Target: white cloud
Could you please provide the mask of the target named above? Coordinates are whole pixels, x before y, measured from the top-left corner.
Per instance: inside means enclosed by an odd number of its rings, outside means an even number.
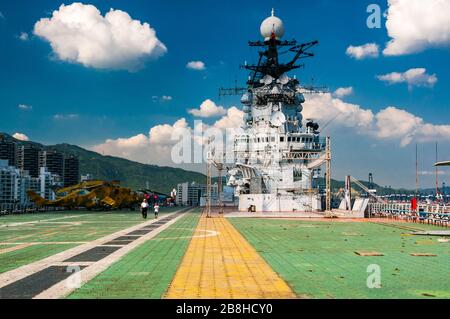
[[[16,133],[12,135],[15,139],[23,141],[29,141],[29,140],[28,136],[22,133]]]
[[[198,117],[206,118],[213,117],[221,116],[227,114],[227,112],[224,107],[216,105],[217,104],[209,99],[208,99],[201,103],[199,109],[190,109],[189,108],[188,113]]]
[[[22,110],[32,110],[32,106],[30,105],[23,104],[19,104],[17,107]]]
[[[243,119],[244,113],[243,111],[234,106],[230,108],[227,111],[226,115],[214,123],[213,127],[220,129],[233,129],[240,128],[244,123]]]
[[[354,129],[356,133],[381,140],[386,140],[399,141],[401,146],[405,146],[409,144],[414,140],[421,142],[426,142],[436,140],[450,140],[450,125],[438,125],[427,123],[421,118],[411,113],[393,106],[390,106],[374,114],[370,109],[365,109],[358,105],[347,103],[337,98],[335,98],[329,93],[324,93],[310,96],[305,103],[303,112],[304,118],[310,118],[319,121],[322,125],[331,121],[330,125]]]
[[[431,75],[426,73],[426,68],[414,68],[416,69],[411,69],[403,73],[395,72],[383,75],[378,75],[377,78],[381,81],[387,82],[388,84],[392,84],[407,83],[410,89],[415,86],[422,87],[433,87],[437,83],[438,79],[435,73]]]
[[[163,95],[161,96],[155,95],[153,96],[152,97],[152,101],[153,103],[160,102],[169,102],[173,100],[173,97],[168,95]]]
[[[29,37],[28,33],[24,32],[21,32],[20,37],[19,35],[19,39],[23,41],[26,41],[30,38]]]
[[[75,120],[79,118],[79,115],[77,114],[55,114],[53,117],[54,120]]]
[[[393,56],[415,53],[420,52],[430,47],[448,46],[450,43],[450,21],[449,17],[450,9],[450,1],[446,0],[388,0],[389,7],[387,13],[387,19],[386,26],[388,34],[391,38],[383,52],[384,55]]]
[[[376,114],[376,126],[375,133],[378,138],[383,139],[399,139],[402,147],[410,144],[418,132],[417,131],[423,125],[423,120],[404,110],[401,110],[395,107],[389,107]]]
[[[304,104],[304,108],[302,113],[305,119],[312,119],[321,121],[323,123],[327,122],[335,118],[333,124],[338,124],[342,126],[356,128],[360,131],[364,131],[373,124],[374,113],[370,110],[364,110],[358,105],[344,102],[341,99],[335,98],[329,93],[324,93],[322,94],[317,94],[309,96],[309,97]]]
[[[167,124],[159,125],[152,127],[149,132],[149,141],[151,144],[162,145],[170,145],[176,142],[171,140],[171,137],[175,130],[180,130],[189,129],[188,123],[185,118],[181,118],[172,125]]]
[[[369,43],[359,46],[352,46],[352,45],[347,48],[346,53],[349,56],[354,58],[358,60],[361,60],[367,58],[377,58],[379,55],[379,46],[375,43]]]
[[[436,171],[432,170],[434,171],[419,171],[418,174],[422,176],[434,176],[436,175]],[[449,176],[450,174],[450,172],[449,171],[445,171],[439,170],[437,172],[438,175],[445,176]]]
[[[191,61],[187,63],[186,67],[190,69],[197,70],[205,70],[206,68],[205,63],[201,61]]]
[[[338,88],[334,93],[335,96],[339,98],[342,98],[346,96],[354,94],[353,93],[353,87],[340,87],[342,88]]]
[[[194,136],[194,131],[200,132],[209,129],[223,130],[229,128],[239,128],[243,123],[243,112],[235,107],[230,107],[224,116],[213,124],[209,125],[199,122],[195,123],[195,129],[188,124],[185,118],[181,118],[173,124],[162,124],[150,127],[148,135],[140,134],[127,138],[108,139],[103,143],[89,148],[102,154],[116,156],[148,164],[148,163],[167,166],[174,166],[201,171],[204,171],[204,164],[182,164],[178,165],[174,164],[171,156],[172,148],[180,140],[172,140],[173,134],[180,136],[185,136],[187,132],[191,133],[192,142],[196,145],[201,145],[205,142],[202,136]]]
[[[165,165],[174,166],[171,156],[171,151],[172,147],[177,141],[172,140],[172,134],[178,130],[191,130],[184,118],[177,120],[173,125],[165,124],[157,125],[151,128],[148,135],[140,134],[127,138],[107,139],[104,143],[91,147],[92,150],[105,155],[110,155],[125,158],[147,164]]]
[[[120,157],[138,161],[146,163],[145,158],[149,155],[148,151],[149,147],[149,142],[147,136],[143,134],[139,134],[129,138],[107,139],[103,144],[96,145],[91,148],[92,150],[102,154]]]
[[[146,59],[159,57],[167,51],[166,47],[156,36],[155,30],[147,23],[142,23],[138,20],[134,20],[124,11],[111,9],[104,17],[94,5],[85,5],[81,3],[73,3],[69,5],[61,5],[58,10],[54,11],[51,18],[42,18],[34,25],[34,33],[49,42],[56,57],[64,61],[79,63],[87,67],[102,69],[122,69],[133,71],[142,67]]]

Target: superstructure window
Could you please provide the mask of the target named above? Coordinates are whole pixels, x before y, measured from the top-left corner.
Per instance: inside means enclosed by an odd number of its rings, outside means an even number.
[[[280,142],[284,142],[284,136],[280,136]]]
[[[293,176],[294,182],[301,181],[302,179],[302,171],[300,169],[294,168],[293,172]]]

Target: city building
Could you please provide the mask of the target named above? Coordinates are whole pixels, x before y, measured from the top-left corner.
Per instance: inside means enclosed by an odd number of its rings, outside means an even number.
[[[28,190],[32,190],[38,193],[41,191],[40,179],[31,177],[28,172],[9,165],[7,160],[0,160],[0,203],[17,204],[26,205],[30,203],[27,193]]]
[[[6,160],[8,161],[8,165],[13,166],[17,165],[16,164],[16,144],[13,140],[8,140],[5,135],[0,135],[0,160]]]
[[[28,172],[31,177],[38,178],[39,176],[39,156],[40,148],[31,144],[21,145],[17,146],[17,168],[28,171]]]
[[[81,175],[80,181],[83,182],[90,181],[94,180],[94,176],[93,175],[88,173],[89,174]]]
[[[14,204],[27,205],[31,204],[27,194],[27,191],[31,190],[35,192],[40,196],[48,200],[55,200],[55,194],[54,189],[61,186],[60,178],[59,175],[53,174],[48,171],[46,167],[40,168],[39,174],[38,178],[31,177],[28,172],[9,165],[7,160],[0,160],[0,204]]]
[[[41,167],[40,169],[39,180],[39,195],[43,198],[47,200],[55,200],[56,196],[54,190],[57,186],[58,187],[62,186],[60,180],[60,176],[56,174],[52,174],[52,173],[48,171],[47,167]]]
[[[15,203],[19,201],[19,196],[18,192],[19,188],[18,186],[19,182],[19,170],[15,168],[8,165],[8,160],[0,160],[0,203]]]
[[[79,160],[76,156],[72,155],[69,156],[64,159],[64,174],[63,179],[64,187],[66,187],[78,184],[80,180],[79,165]]]
[[[186,181],[185,183],[181,183],[177,185],[176,192],[176,204],[183,206],[197,206],[201,205],[201,198],[206,197],[206,189],[207,189],[205,184],[199,184],[194,182],[190,183]],[[211,186],[211,197],[217,199],[218,189],[218,184],[216,183]]]
[[[44,150],[39,153],[39,167],[47,167],[48,171],[53,174],[59,175],[61,179],[62,180],[64,172],[64,158],[63,154],[54,150],[52,151],[51,151]]]

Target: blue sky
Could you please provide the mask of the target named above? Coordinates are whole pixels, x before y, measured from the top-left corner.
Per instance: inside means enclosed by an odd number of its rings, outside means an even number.
[[[304,81],[327,86],[332,92],[341,87],[353,87],[353,93],[340,99],[376,114],[390,106],[406,111],[431,125],[448,125],[450,117],[450,64],[448,43],[425,46],[417,52],[387,56],[381,53],[389,39],[384,17],[381,29],[369,29],[366,25],[368,3],[378,3],[384,12],[388,7],[387,1],[359,0],[325,1],[142,1],[132,0],[83,2],[93,5],[104,15],[112,8],[127,12],[132,19],[147,22],[167,49],[161,56],[147,58],[142,68],[134,71],[91,67],[58,58],[47,40],[33,33],[34,25],[42,18],[50,18],[62,3],[69,5],[73,2],[51,1],[0,0],[0,131],[26,134],[31,140],[49,144],[67,142],[91,148],[104,143],[106,139],[128,138],[141,134],[148,135],[150,128],[165,124],[171,124],[184,117],[191,127],[194,116],[187,111],[208,99],[225,108],[238,105],[238,98],[218,98],[218,88],[232,86],[236,80],[243,85],[248,74],[238,68],[244,61],[255,62],[257,52],[247,46],[247,40],[260,40],[259,25],[275,6],[276,15],[284,20],[287,39],[295,38],[299,41],[320,40],[320,45],[314,49],[317,57],[306,61],[306,68],[292,73]],[[376,137],[337,121],[330,124],[326,131],[333,136],[334,168],[333,178],[342,179],[346,173],[366,180],[369,172],[374,172],[375,181],[381,184],[414,188],[414,148],[417,140],[421,154],[422,186],[433,186],[435,176],[429,175],[434,159],[434,139],[439,141],[440,159],[450,159],[450,136],[415,138],[401,146],[402,136]],[[406,83],[388,84],[375,76],[407,71],[415,68],[425,68],[427,75],[435,75],[438,80],[434,85],[409,87]],[[359,46],[367,43],[377,43],[380,48],[379,57],[358,60],[345,53],[349,46]],[[188,61],[204,61],[205,70],[193,70],[186,67]],[[450,172],[444,171],[440,177],[444,181],[450,177]],[[132,152],[124,152],[123,156],[135,159]],[[212,125],[218,118],[205,118]],[[171,96],[171,101],[162,100],[161,96]],[[20,40],[23,31],[29,36]]]

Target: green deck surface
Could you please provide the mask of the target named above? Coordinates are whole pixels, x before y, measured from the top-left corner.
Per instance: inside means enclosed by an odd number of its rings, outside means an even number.
[[[0,217],[0,250],[28,243],[41,243],[8,252],[0,252],[0,273],[2,273],[47,257],[86,242],[91,241],[115,232],[128,228],[145,221],[138,211],[88,212],[67,212],[43,213],[16,215],[11,215]],[[180,208],[161,208],[161,214],[174,211]],[[16,224],[16,223],[36,222],[33,224]],[[149,219],[153,218],[152,214],[149,214]]]
[[[93,279],[71,294],[69,298],[73,299],[86,298],[161,298],[167,289],[180,263],[196,227],[200,216],[198,209],[196,213],[188,213],[175,223],[152,239],[144,243],[123,257],[117,262]]]
[[[450,298],[450,244],[438,242],[439,236],[411,236],[409,228],[438,230],[443,228],[425,225],[398,223],[389,225],[371,223],[280,220],[231,218],[231,222],[247,239],[280,276],[292,287],[299,297],[312,298]],[[372,264],[379,265],[381,270],[381,288],[368,289],[366,281],[369,275],[367,267]],[[358,256],[354,251],[381,252],[384,256],[375,257]],[[433,253],[438,257],[413,257],[409,253]]]

